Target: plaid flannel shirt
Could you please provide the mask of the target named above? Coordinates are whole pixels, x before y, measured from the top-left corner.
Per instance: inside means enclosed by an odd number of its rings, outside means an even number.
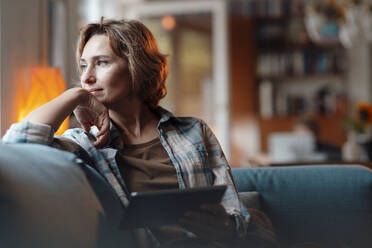
[[[228,187],[222,201],[222,203],[227,212],[235,217],[238,237],[245,239],[247,233],[250,216],[247,210],[240,201],[230,172],[230,168],[216,137],[208,126],[204,121],[195,118],[187,117],[176,117],[166,110],[160,107],[156,111],[160,116],[160,120],[157,127],[161,143],[165,149],[176,169],[178,182],[181,189],[187,188],[226,184]],[[92,141],[98,131],[97,128],[92,128],[91,133],[86,133],[80,128],[68,129],[61,137],[55,137],[52,128],[48,125],[25,122],[21,122],[12,125],[5,135],[2,140],[3,143],[37,143],[61,148],[61,142],[65,138],[76,143],[89,154],[90,159],[98,170],[111,185],[121,200],[125,207],[128,203],[128,197],[125,183],[120,174],[115,157],[118,151],[124,145],[115,126],[111,122],[110,129],[110,138],[103,147],[97,148],[93,146]],[[73,152],[79,155],[78,148],[72,148]]]

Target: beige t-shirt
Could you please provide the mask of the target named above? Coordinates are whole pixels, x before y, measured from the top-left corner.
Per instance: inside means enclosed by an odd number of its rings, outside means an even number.
[[[117,158],[118,166],[121,174],[125,182],[129,192],[141,192],[156,191],[168,189],[175,189],[179,187],[178,184],[176,170],[171,161],[167,153],[161,143],[159,137],[146,143],[133,145],[125,145],[125,148],[120,151],[120,154]],[[161,243],[170,240],[178,238],[185,238],[186,234],[180,226],[176,225],[169,226],[164,226],[150,229]]]
[[[146,143],[133,145],[125,145],[125,148],[120,151],[119,165],[119,169],[129,191],[132,192],[140,192],[155,191],[167,189],[178,189],[178,184],[176,170],[161,143],[159,137]]]

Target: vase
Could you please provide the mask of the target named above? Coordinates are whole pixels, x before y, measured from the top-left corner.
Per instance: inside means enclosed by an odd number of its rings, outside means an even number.
[[[364,151],[363,148],[358,142],[357,138],[358,138],[356,133],[354,132],[349,132],[347,136],[347,140],[342,147],[342,159],[345,161],[358,161],[362,160],[363,155]]]

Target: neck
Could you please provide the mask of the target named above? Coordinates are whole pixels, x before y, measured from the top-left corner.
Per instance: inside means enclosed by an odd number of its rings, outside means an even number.
[[[125,104],[126,107],[123,107],[115,109],[110,109],[109,112],[110,117],[117,126],[124,136],[129,139],[133,139],[140,138],[146,130],[146,128],[152,124],[153,125],[156,120],[156,115],[150,110],[148,106],[137,99],[132,99],[130,103]]]

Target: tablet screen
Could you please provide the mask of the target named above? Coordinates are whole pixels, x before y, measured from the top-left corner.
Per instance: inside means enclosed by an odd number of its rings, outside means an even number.
[[[185,211],[196,209],[197,210],[203,204],[216,204],[220,203],[226,189],[226,185],[220,185],[218,186],[213,186],[196,188],[168,190],[132,194],[129,205],[125,211],[124,217],[121,222],[121,228],[127,229],[131,228],[163,226],[162,225],[176,224],[178,219],[183,215]]]

